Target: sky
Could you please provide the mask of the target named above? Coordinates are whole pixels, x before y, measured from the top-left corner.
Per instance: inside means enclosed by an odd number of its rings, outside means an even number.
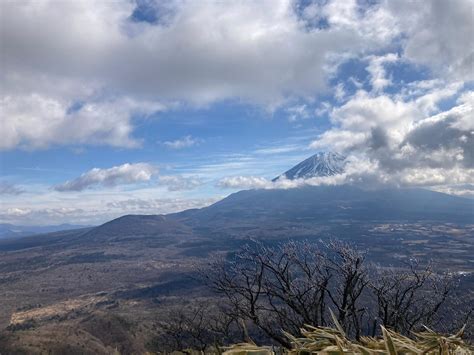
[[[240,189],[263,188],[293,188],[306,184],[357,184],[363,186],[419,187],[466,197],[474,197],[474,35],[474,4],[473,0],[389,1],[365,0],[264,0],[250,1],[185,0],[89,1],[7,0],[0,2],[0,222],[21,225],[98,224],[125,214],[156,214],[206,206]],[[274,182],[270,180],[318,151],[334,151],[350,157],[345,174],[334,178]]]

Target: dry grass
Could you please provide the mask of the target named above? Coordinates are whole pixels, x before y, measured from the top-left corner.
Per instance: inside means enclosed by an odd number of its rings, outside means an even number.
[[[67,300],[43,307],[34,308],[30,310],[15,312],[11,315],[10,321],[10,325],[15,325],[24,323],[31,320],[40,321],[50,319],[53,317],[59,317],[64,316],[74,311],[81,310],[92,307],[94,307],[97,303],[108,300],[105,296],[89,295],[84,295],[74,299]]]
[[[336,329],[323,327],[318,328],[307,326],[302,330],[303,338],[296,338],[288,334],[294,348],[286,352],[291,355],[316,354],[388,354],[392,355],[401,354],[440,354],[445,355],[452,354],[467,355],[474,354],[474,348],[462,340],[462,335],[463,329],[456,334],[447,336],[436,333],[427,328],[424,332],[414,333],[413,339],[399,334],[382,327],[383,337],[374,338],[372,337],[362,337],[359,342],[354,342],[348,339],[340,329]]]
[[[335,328],[306,326],[301,330],[303,337],[297,338],[285,332],[292,344],[292,350],[283,350],[283,354],[294,355],[321,354],[332,354],[336,355],[349,354],[374,355],[380,354],[399,355],[426,355],[469,355],[474,354],[474,347],[462,340],[464,328],[454,335],[445,335],[439,334],[427,328],[422,332],[414,333],[412,339],[382,327],[382,337],[362,337],[358,343],[348,339],[342,328],[333,316]],[[247,354],[264,355],[275,354],[270,347],[259,347],[254,344],[238,344],[228,348],[223,354],[228,355],[243,355]]]

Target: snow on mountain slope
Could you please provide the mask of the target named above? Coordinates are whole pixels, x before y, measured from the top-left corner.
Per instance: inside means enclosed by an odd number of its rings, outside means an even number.
[[[275,181],[283,176],[290,180],[299,179],[306,179],[316,177],[330,176],[343,173],[346,161],[346,157],[337,153],[331,152],[319,152],[303,161],[281,175],[272,180]]]

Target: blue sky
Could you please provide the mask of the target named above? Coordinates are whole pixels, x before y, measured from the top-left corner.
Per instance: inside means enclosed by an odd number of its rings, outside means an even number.
[[[46,0],[2,3],[1,70],[0,221],[17,224],[100,223],[127,213],[164,213],[204,206],[242,188],[293,188],[302,184],[353,183],[364,185],[416,186],[470,197],[474,192],[473,80],[472,1],[456,0],[448,3],[439,1],[265,1],[213,2],[179,1],[55,2]],[[351,157],[351,164],[342,178],[329,181],[304,181],[276,186],[269,180],[302,160],[320,150],[333,150]]]

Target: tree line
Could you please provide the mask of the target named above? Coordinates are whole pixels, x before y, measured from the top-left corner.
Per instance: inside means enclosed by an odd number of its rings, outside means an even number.
[[[332,326],[330,311],[334,314],[345,333],[356,340],[363,336],[379,336],[380,325],[406,335],[425,326],[441,331],[451,331],[471,322],[473,313],[473,296],[459,290],[457,276],[447,272],[435,272],[431,263],[422,264],[416,260],[412,259],[397,267],[385,267],[368,262],[365,253],[344,242],[333,240],[328,242],[301,242],[291,241],[274,246],[255,241],[246,245],[234,254],[212,259],[206,266],[200,268],[199,277],[215,295],[210,301],[194,302],[185,307],[180,306],[163,319],[161,331],[162,337],[161,343],[169,350],[192,348],[203,350],[210,346],[216,346],[248,340],[267,342],[289,348],[291,343],[282,330],[298,336],[303,325]]]

